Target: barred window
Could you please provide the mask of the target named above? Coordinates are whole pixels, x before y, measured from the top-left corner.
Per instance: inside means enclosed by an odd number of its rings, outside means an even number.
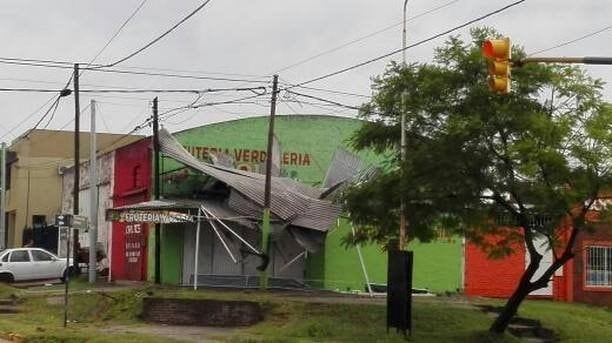
[[[586,250],[586,286],[593,287],[612,287],[612,247],[596,246],[589,246]]]

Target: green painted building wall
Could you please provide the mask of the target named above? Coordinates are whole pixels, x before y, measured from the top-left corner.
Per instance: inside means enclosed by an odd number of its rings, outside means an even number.
[[[361,121],[355,119],[327,116],[296,115],[292,116],[278,116],[275,125],[275,133],[281,145],[281,167],[283,175],[288,176],[314,186],[321,185],[334,152],[339,147],[346,147],[351,136],[361,125]],[[205,159],[207,153],[220,151],[233,157],[238,167],[259,172],[264,158],[267,141],[268,117],[256,117],[207,125],[175,133],[175,137],[197,158]],[[345,220],[340,220],[337,226],[328,235],[324,249],[318,253],[308,255],[306,277],[315,286],[330,289],[346,290],[363,289],[365,283],[356,248],[346,249],[341,243],[342,237],[350,233],[350,224]],[[460,277],[460,244],[454,243],[436,242],[425,244],[415,244],[415,286],[428,288],[437,291],[456,290]],[[162,231],[162,281],[174,284],[179,281],[182,250],[182,238],[175,232]],[[362,247],[366,267],[371,283],[386,283],[386,255],[375,244]],[[164,169],[162,194],[170,194],[181,191],[177,185],[189,185],[193,180],[186,178],[186,171],[180,169],[180,165],[164,158],[162,169]],[[373,164],[381,160],[378,156],[368,153],[358,153],[365,160]]]

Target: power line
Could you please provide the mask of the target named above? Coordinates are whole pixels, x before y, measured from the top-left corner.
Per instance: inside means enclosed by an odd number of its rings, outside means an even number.
[[[264,93],[260,94],[256,94],[251,96],[243,97],[231,100],[215,102],[195,104],[189,106],[179,107],[174,110],[184,110],[177,113],[168,114],[168,113],[172,111],[168,111],[160,115],[160,121],[169,119],[188,110],[206,107],[216,106],[230,104],[241,103],[246,100],[257,98],[266,94]],[[161,116],[167,114],[165,117]]]
[[[55,103],[53,107],[52,105],[53,110],[49,119],[46,124],[43,128],[43,129],[48,127],[54,118],[57,110],[59,106],[59,96],[58,99]],[[34,130],[36,127],[35,125]],[[42,118],[41,119],[42,121]]]
[[[123,23],[116,31],[113,35],[107,42],[90,61],[87,65],[87,66],[91,66],[91,65],[103,52],[119,34],[123,29],[140,10],[145,4],[148,0],[143,0]]]
[[[256,80],[248,79],[222,78],[208,75],[242,76],[252,78],[266,78],[269,76],[263,75],[245,74],[202,71],[183,70],[166,68],[127,66],[122,67],[127,70],[105,69],[100,69],[105,65],[92,63],[86,63],[88,67],[82,67],[81,70],[89,70],[102,72],[119,73],[141,75],[159,76],[164,77],[197,78],[211,80],[242,82],[265,82]],[[0,63],[4,64],[54,68],[67,69],[73,69],[74,62],[64,61],[20,58],[10,57],[4,57],[0,56]],[[140,70],[165,71],[174,72],[174,74],[170,73],[152,73],[132,71],[128,69]],[[200,75],[177,75],[177,73],[202,74]],[[94,69],[92,67],[101,67]]]
[[[393,24],[369,34],[365,35],[333,48],[324,51],[299,61],[284,67],[274,72],[275,75],[281,72],[309,62],[320,57],[339,50],[372,37],[395,28],[400,25],[401,25],[405,22],[403,20],[398,23]],[[460,0],[453,0],[446,3],[416,15],[407,19],[406,22],[411,21],[449,6],[459,1]]]
[[[58,104],[61,97],[60,95],[57,95],[54,102],[52,104],[43,115],[36,123],[32,128],[27,131],[23,137],[24,139],[28,137],[30,133],[36,129],[37,129],[38,125],[48,116],[52,109],[57,107]]]
[[[0,63],[5,64],[12,65],[25,66],[42,67],[47,68],[68,69],[73,69],[73,67],[67,65],[51,64],[44,63],[40,62],[15,61],[14,61],[10,59],[5,59],[0,57]]]
[[[385,54],[368,60],[318,77],[299,83],[288,88],[294,88],[325,79],[358,68],[394,55],[408,49],[413,48],[453,32],[504,11],[510,8],[519,5],[527,0],[519,0],[493,11],[487,13],[469,21],[437,34],[402,48],[397,49]]]
[[[48,104],[53,101],[56,97],[56,95],[55,95],[50,98],[47,101],[34,111],[28,115],[23,118],[18,124],[9,130],[2,136],[1,135],[0,140],[4,139],[8,134],[12,134],[12,131],[16,130],[18,128],[24,123],[30,119],[35,115],[43,108]]]
[[[545,49],[539,50],[528,55],[531,56],[536,55],[545,52],[565,46],[572,44],[585,39],[606,31],[612,29],[612,25],[608,25],[608,26],[593,32],[591,32],[577,38],[564,42],[560,43],[556,45]]]
[[[248,74],[240,73],[232,73],[212,71],[192,70],[187,70],[167,68],[146,67],[132,66],[122,66],[126,69],[159,71],[165,72],[184,73],[194,74],[209,75],[215,75],[234,76],[254,78],[266,78],[269,76],[265,75]]]
[[[0,78],[0,81],[12,81],[16,82],[35,83],[55,85],[61,84],[64,85],[64,82],[54,81],[50,81],[34,79],[14,78]],[[102,84],[84,83],[80,83],[81,86],[93,87],[108,88],[116,88],[135,89],[139,89],[135,87],[122,86]]]
[[[23,58],[9,57],[0,57],[1,60],[9,61],[14,62],[20,62],[27,63],[25,62],[40,64],[56,65],[68,67],[73,64],[73,62],[63,61],[52,60],[34,59]]]
[[[253,83],[266,83],[270,80],[265,80],[243,79],[222,77],[190,75],[186,74],[166,73],[153,72],[133,71],[121,69],[104,69],[93,67],[97,65],[93,64],[91,65],[93,66],[80,68],[82,70],[120,74],[136,75],[162,77],[198,80],[219,81],[230,82]],[[39,67],[47,68],[68,69],[73,70],[73,65],[68,62],[58,62],[48,63],[43,60],[35,60],[0,57],[0,64]]]
[[[122,74],[139,75],[163,77],[185,79],[203,80],[218,81],[233,82],[252,83],[266,83],[270,80],[263,80],[243,79],[231,78],[208,76],[202,76],[183,74],[164,73],[150,72],[145,72],[133,71],[118,69],[102,69],[94,68],[88,67],[90,68],[82,68],[82,69],[94,71],[98,72],[102,72]],[[1,60],[0,63],[4,63]]]
[[[53,111],[49,120],[45,126],[45,128],[49,126],[54,117],[59,104],[60,99],[65,96],[69,95],[71,92],[67,88],[73,78],[74,74],[71,72],[70,76],[63,89],[56,91],[58,93],[57,97],[52,97],[39,108],[19,123],[14,128],[7,132],[7,134],[16,129],[33,116],[41,109],[54,99],[55,100],[36,124],[22,136],[21,135],[22,139],[27,139],[30,133],[37,128],[39,124],[40,124],[52,109]],[[6,135],[5,133],[0,139],[4,138]]]
[[[190,93],[199,94],[206,93],[229,92],[236,92],[249,91],[258,94],[260,94],[256,91],[262,91],[262,94],[266,92],[266,87],[261,86],[259,87],[248,87],[226,88],[218,88],[196,89],[81,89],[80,92],[85,93]]]
[[[205,93],[228,92],[233,91],[237,92],[246,91],[250,91],[255,93],[259,90],[265,92],[267,88],[263,86],[259,87],[229,88],[218,88],[196,89],[80,89],[79,93],[194,93],[196,94]],[[58,93],[64,91],[70,91],[70,89],[64,88],[63,90],[51,89],[29,88],[0,88],[0,92],[25,92],[48,93]]]
[[[367,95],[348,92],[336,90],[321,88],[305,86],[299,86],[295,85],[299,88],[300,88],[317,91],[330,93],[333,94],[344,95],[362,98],[365,98],[370,99],[372,96]],[[289,84],[290,86],[294,86],[290,83]]]
[[[193,16],[205,7],[211,0],[206,0],[194,10],[189,14],[174,25],[169,29],[162,34],[151,41],[144,46],[128,55],[127,56],[105,66],[103,67],[112,67],[129,59],[135,56],[148,48],[156,43],[169,34],[182,24]]]
[[[341,107],[354,110],[359,110],[360,108],[356,106],[347,105],[333,100],[329,100],[324,98],[319,97],[296,92],[289,90],[284,90],[288,93],[307,98],[335,105]]]
[[[25,88],[0,88],[0,92],[25,92],[46,93],[59,93],[59,90],[55,89],[45,89]]]

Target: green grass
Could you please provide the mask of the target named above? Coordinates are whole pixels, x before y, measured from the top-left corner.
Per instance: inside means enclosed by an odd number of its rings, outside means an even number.
[[[22,292],[21,290],[15,288],[8,285],[4,283],[0,283],[0,298],[7,298],[13,296],[18,296],[23,293]]]
[[[403,335],[391,330],[387,333],[385,323],[385,307],[380,305],[320,304],[322,303],[298,303],[287,302],[280,304],[272,304],[268,311],[268,318],[265,322],[239,332],[231,340],[236,342],[405,342]],[[451,307],[442,303],[426,301],[416,301],[413,308],[414,333],[410,340],[416,342],[519,342],[509,335],[495,339],[486,332],[489,321],[484,313],[472,309]]]
[[[118,325],[142,325],[138,317],[142,308],[142,298],[148,296],[201,299],[236,300],[247,300],[259,302],[265,313],[265,321],[251,327],[238,329],[232,336],[219,338],[235,342],[405,342],[404,337],[393,330],[386,332],[384,299],[372,303],[367,299],[351,300],[352,304],[338,303],[338,299],[319,294],[274,293],[257,291],[202,290],[195,291],[185,288],[148,286],[140,289],[72,294],[70,298],[69,316],[70,322],[68,328],[63,328],[63,297],[56,295],[51,296],[40,294],[28,294],[7,286],[0,286],[0,294],[16,294],[22,298],[22,313],[11,315],[0,315],[0,334],[16,333],[27,338],[27,342],[169,342],[169,339],[139,334],[119,334],[101,333],[103,328]],[[494,337],[488,334],[487,330],[493,319],[461,297],[436,297],[432,298],[416,298],[413,307],[414,334],[407,341],[419,342],[520,342],[517,338],[508,334],[501,337]],[[553,330],[560,342],[607,342],[612,335],[612,309],[544,301],[526,301],[521,308],[520,316],[540,320],[545,327]],[[501,305],[500,301],[479,299],[478,303]]]
[[[526,317],[540,320],[543,326],[553,329],[557,337],[563,342],[612,342],[612,308],[607,308],[591,306],[579,304],[573,304],[545,301],[526,301],[521,307],[519,311],[520,315]]]
[[[126,342],[130,343],[161,342],[166,342],[170,340],[143,334],[120,334],[102,333],[101,328],[115,323],[128,324],[138,323],[137,315],[140,313],[141,299],[144,293],[133,291],[108,294],[104,293],[100,294],[96,293],[71,295],[69,299],[69,308],[68,315],[69,323],[67,328],[63,328],[63,319],[64,311],[62,296],[53,296],[50,302],[46,296],[36,295],[26,295],[22,292],[19,307],[23,312],[16,314],[0,315],[0,336],[8,337],[10,333],[26,338],[26,342]],[[13,289],[18,294],[19,290]],[[10,290],[8,286],[3,287]]]

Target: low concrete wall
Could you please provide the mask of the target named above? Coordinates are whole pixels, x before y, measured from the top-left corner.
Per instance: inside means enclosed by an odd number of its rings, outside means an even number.
[[[219,327],[228,327],[247,326],[255,324],[263,320],[263,312],[258,303],[246,301],[232,301],[184,299],[178,299],[156,298],[150,297],[143,299],[143,311],[141,316],[145,321],[159,323],[175,325],[210,326]]]

